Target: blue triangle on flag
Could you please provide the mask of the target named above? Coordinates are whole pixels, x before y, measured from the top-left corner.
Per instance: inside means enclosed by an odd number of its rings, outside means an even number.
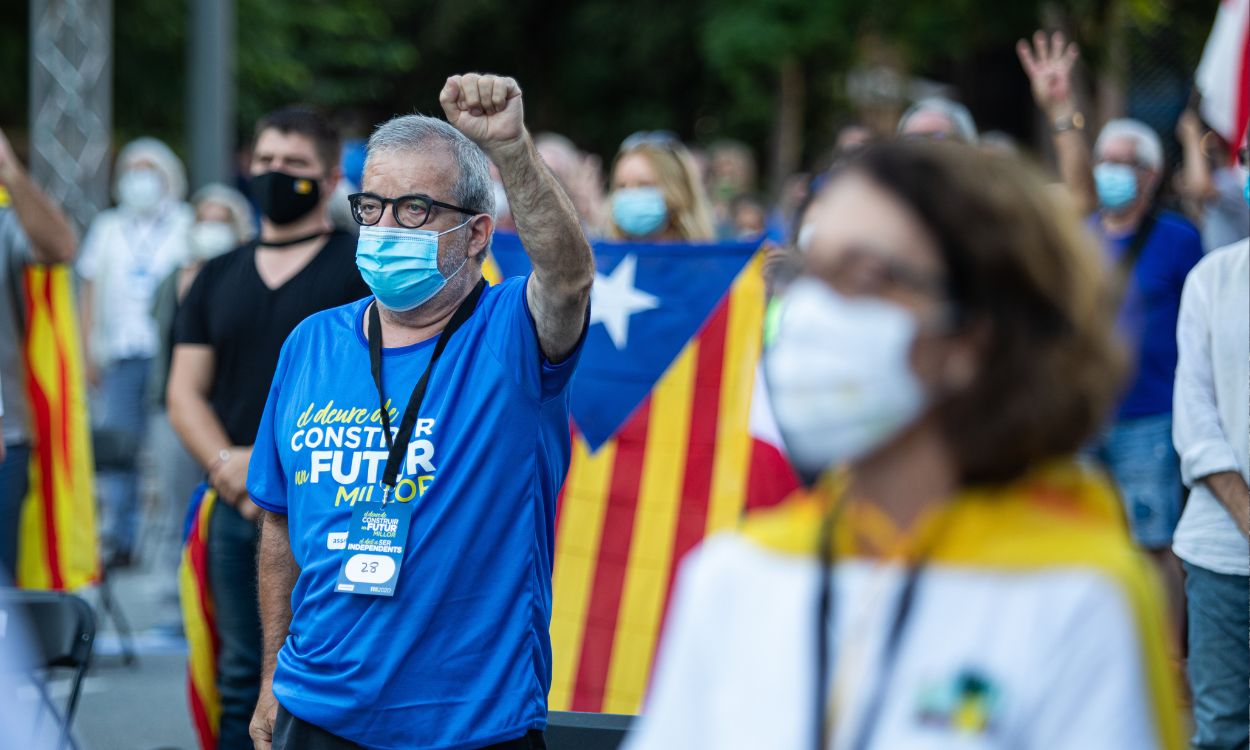
[[[636,410],[685,346],[700,330],[758,248],[758,241],[726,243],[636,243],[597,241],[593,245],[597,270],[591,305],[591,322],[578,368],[571,385],[571,407],[573,419],[592,452],[616,433]],[[529,274],[530,264],[517,236],[496,233],[491,251],[505,277]]]

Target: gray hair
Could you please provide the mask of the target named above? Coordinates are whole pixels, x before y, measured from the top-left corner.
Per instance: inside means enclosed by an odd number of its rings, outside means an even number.
[[[369,138],[366,149],[365,170],[373,157],[378,154],[400,152],[423,152],[435,148],[443,148],[450,152],[459,169],[459,174],[451,192],[451,200],[463,208],[495,216],[496,209],[492,181],[487,158],[483,151],[465,135],[444,120],[417,114],[393,117],[377,127]]]
[[[902,134],[909,120],[916,115],[922,112],[935,112],[944,116],[951,122],[957,136],[966,143],[974,145],[978,143],[978,131],[974,120],[969,110],[962,104],[943,97],[927,97],[916,102],[904,112],[899,121],[898,128],[898,133]]]
[[[236,189],[221,183],[210,183],[200,188],[192,195],[190,202],[193,208],[198,210],[202,203],[216,203],[226,208],[230,215],[229,223],[235,233],[236,244],[242,244],[250,240],[255,234],[255,225],[253,220],[252,209],[246,198]]]
[[[1136,159],[1153,171],[1161,171],[1163,166],[1163,148],[1159,136],[1155,130],[1140,120],[1125,118],[1108,121],[1100,132],[1095,144],[1094,151],[1095,158],[1099,158],[1110,141],[1119,138],[1129,138],[1134,142]]]

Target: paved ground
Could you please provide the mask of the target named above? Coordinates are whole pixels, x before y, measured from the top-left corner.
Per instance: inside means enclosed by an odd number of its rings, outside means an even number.
[[[111,584],[121,609],[134,631],[135,661],[125,665],[115,623],[100,613],[98,594],[89,596],[101,618],[93,665],[85,682],[74,729],[81,750],[192,750],[197,747],[188,712],[185,683],[186,646],[180,632],[178,606],[171,572],[163,574],[141,569],[113,574]],[[63,677],[52,684],[52,693],[62,706],[68,696],[70,681]],[[34,702],[34,693],[25,696]]]

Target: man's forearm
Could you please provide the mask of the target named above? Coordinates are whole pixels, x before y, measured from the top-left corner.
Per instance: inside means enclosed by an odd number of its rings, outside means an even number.
[[[168,395],[167,405],[170,421],[187,449],[201,466],[208,472],[219,459],[220,451],[232,445],[228,435],[209,402],[200,394],[184,392],[171,388]]]
[[[1250,489],[1241,475],[1234,471],[1225,471],[1206,476],[1201,479],[1234,519],[1239,529],[1244,536],[1250,537]]]
[[[575,206],[555,177],[542,161],[527,132],[520,141],[493,155],[503,180],[519,236],[531,260],[535,273],[545,285],[573,294],[590,287],[594,274],[593,256],[581,226]]]
[[[520,238],[533,266],[533,274],[527,294],[544,354],[553,361],[563,360],[572,351],[581,335],[594,276],[594,259],[573,204],[554,176],[541,160],[529,136],[526,132],[519,141],[492,154],[503,180]]]
[[[277,656],[288,634],[292,615],[290,603],[292,592],[300,572],[291,552],[287,518],[283,515],[265,512],[258,552],[258,582],[263,651],[262,672],[262,689],[271,689]]]
[[[1081,213],[1086,214],[1095,210],[1098,204],[1096,190],[1093,179],[1091,151],[1083,130],[1075,128],[1070,128],[1053,134],[1052,140],[1056,153],[1061,178],[1071,193]],[[1063,105],[1052,109],[1047,115],[1049,119],[1048,126],[1053,127],[1055,122],[1062,118],[1072,116],[1076,110],[1071,105]]]
[[[41,263],[72,263],[77,251],[77,239],[74,231],[65,215],[19,167],[11,166],[0,178],[4,183],[9,193],[13,210],[30,241],[34,261]]]

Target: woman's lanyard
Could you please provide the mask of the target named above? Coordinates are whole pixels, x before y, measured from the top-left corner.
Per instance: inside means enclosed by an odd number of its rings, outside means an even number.
[[[440,335],[426,368],[412,391],[401,420],[397,435],[392,436],[390,419],[382,383],[382,345],[381,324],[376,299],[369,309],[369,347],[372,375],[378,393],[383,431],[388,448],[388,456],[382,479],[382,504],[385,505],[391,492],[397,483],[400,466],[407,451],[416,422],[418,413],[427,390],[431,373],[453,335],[473,313],[486,286],[486,279],[481,279],[470,294],[463,300]]]
[[[828,750],[832,718],[829,714],[829,688],[834,662],[829,632],[833,624],[833,545],[834,526],[847,502],[842,500],[831,512],[825,514],[819,537],[819,593],[817,627],[817,656],[814,741],[814,750]],[[867,750],[874,733],[901,644],[903,634],[912,611],[920,577],[940,533],[935,533],[921,555],[907,567],[907,572],[894,609],[877,675],[849,747],[853,750]],[[942,526],[950,517],[951,511],[948,507]]]

